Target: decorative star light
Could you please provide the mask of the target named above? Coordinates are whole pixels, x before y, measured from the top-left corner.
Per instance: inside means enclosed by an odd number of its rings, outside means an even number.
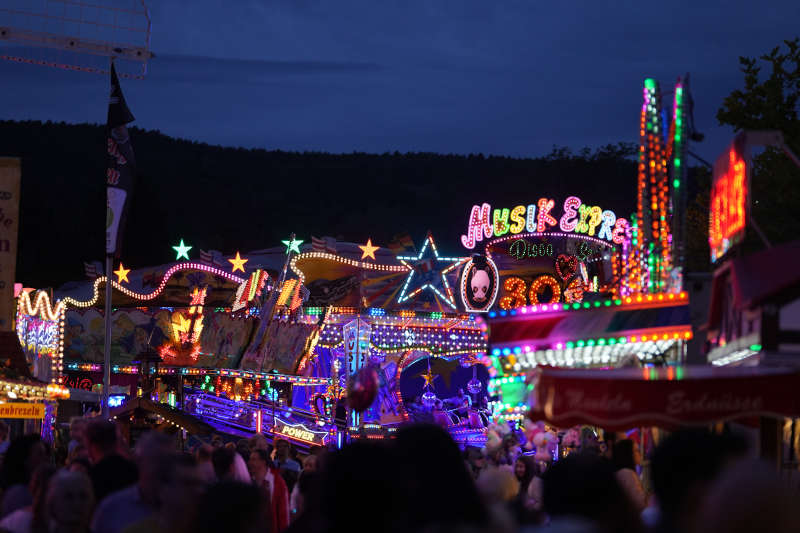
[[[300,253],[299,246],[305,241],[301,240],[298,240],[293,237],[289,240],[285,240],[281,241],[287,248],[286,253],[288,254],[293,252],[298,254]]]
[[[362,250],[362,255],[361,259],[372,258],[370,259],[376,260],[375,253],[380,247],[372,245],[371,239],[369,239],[365,245],[361,245],[357,246]]]
[[[125,269],[122,263],[120,263],[119,269],[113,272],[118,278],[118,283],[128,282],[129,284],[128,274],[130,271],[130,269]]]
[[[432,374],[431,370],[429,365],[426,373],[422,374],[421,377],[425,380],[424,388],[433,387],[433,381],[440,376],[436,374]]]
[[[172,247],[177,252],[176,260],[180,260],[182,257],[189,261],[188,251],[193,247],[185,245],[184,241],[185,240],[181,239],[180,244]]]
[[[232,264],[232,272],[236,272],[238,270],[244,272],[244,264],[250,260],[246,258],[241,258],[240,254],[237,250],[235,257],[227,260]]]
[[[456,306],[453,292],[446,278],[447,274],[455,269],[467,259],[461,258],[440,257],[432,236],[429,232],[420,252],[416,257],[410,256],[397,256],[398,260],[408,268],[409,272],[403,284],[400,294],[397,299],[398,303],[403,303],[417,296],[426,289],[430,290],[454,310]]]

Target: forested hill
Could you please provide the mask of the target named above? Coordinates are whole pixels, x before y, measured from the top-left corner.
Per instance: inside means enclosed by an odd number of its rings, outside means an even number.
[[[300,153],[220,147],[172,138],[158,132],[134,129],[130,130],[138,167],[138,178],[121,257],[126,266],[136,267],[167,262],[173,258],[172,246],[183,238],[196,255],[199,249],[215,249],[230,253],[274,246],[294,231],[300,239],[329,235],[357,243],[370,239],[382,246],[398,233],[407,232],[418,242],[430,228],[444,254],[464,253],[458,237],[464,232],[471,205],[487,201],[498,208],[530,203],[545,195],[559,202],[571,194],[626,216],[635,209],[636,166],[633,145],[614,145],[593,152],[559,149],[542,158],[527,159],[423,153],[351,154]],[[17,280],[29,286],[45,287],[84,277],[82,261],[102,260],[104,245],[104,213],[105,139],[103,126],[54,123],[0,121],[0,156],[22,157],[22,198]]]

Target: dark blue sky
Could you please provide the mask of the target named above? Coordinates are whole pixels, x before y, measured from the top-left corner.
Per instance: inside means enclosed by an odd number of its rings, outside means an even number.
[[[196,0],[190,4],[176,0],[149,1],[153,21],[152,48],[157,54],[144,81],[125,80],[124,89],[138,126],[181,137],[218,144],[274,149],[343,152],[424,151],[535,156],[547,153],[553,144],[580,147],[636,139],[643,77],[656,77],[668,91],[679,74],[691,72],[697,126],[708,138],[692,149],[712,161],[733,133],[717,126],[714,116],[724,97],[742,84],[737,56],[755,56],[800,33],[800,1],[790,0],[755,3],[751,1],[585,2],[404,0],[372,2],[309,0],[244,1]],[[0,118],[104,122],[109,81],[101,76],[0,62]]]

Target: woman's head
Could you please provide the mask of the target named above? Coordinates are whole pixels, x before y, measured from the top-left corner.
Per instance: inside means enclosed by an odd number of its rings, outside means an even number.
[[[633,441],[629,439],[624,439],[619,441],[614,445],[613,454],[613,460],[616,470],[627,468],[630,469],[635,469],[636,465],[641,462],[641,457],[637,453],[637,451]]]
[[[489,505],[512,501],[518,495],[520,488],[519,480],[515,476],[508,467],[492,467],[482,471],[477,480],[477,488],[485,503]]]
[[[516,479],[520,480],[524,479],[528,474],[528,466],[526,462],[523,457],[519,457],[515,462],[514,468],[514,472]]]

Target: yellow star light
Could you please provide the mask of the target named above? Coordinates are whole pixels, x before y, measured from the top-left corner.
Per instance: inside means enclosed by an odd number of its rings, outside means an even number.
[[[365,245],[361,245],[357,246],[362,250],[362,255],[361,260],[365,259],[369,257],[376,261],[375,253],[380,247],[372,245],[371,239],[369,239]]]
[[[233,265],[232,272],[236,272],[238,270],[244,272],[244,264],[250,260],[246,258],[241,258],[240,253],[237,251],[235,258],[227,259]]]
[[[420,377],[424,378],[425,383],[424,387],[426,388],[430,386],[432,387],[433,385],[433,381],[439,376],[435,374],[432,374],[430,368],[429,368],[426,373],[421,375]]]
[[[120,263],[119,269],[113,272],[118,278],[118,283],[128,282],[129,284],[128,274],[130,271],[130,269],[125,269],[122,263]]]

